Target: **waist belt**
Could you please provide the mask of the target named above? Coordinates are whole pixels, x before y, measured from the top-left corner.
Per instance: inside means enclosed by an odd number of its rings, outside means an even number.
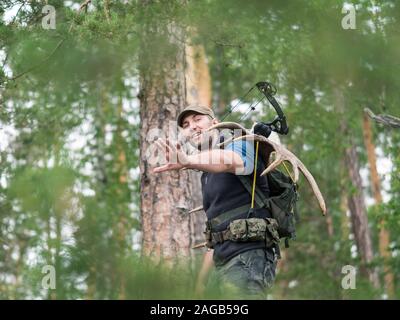
[[[222,243],[226,241],[242,242],[261,241],[265,241],[267,247],[271,247],[279,243],[278,227],[277,220],[270,218],[250,218],[246,219],[238,219],[231,222],[226,230],[218,232],[212,232],[210,228],[207,228],[205,232],[207,243],[207,247],[212,248],[215,244]]]

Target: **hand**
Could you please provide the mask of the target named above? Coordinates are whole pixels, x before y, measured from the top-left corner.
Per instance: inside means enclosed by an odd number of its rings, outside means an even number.
[[[189,164],[188,157],[186,153],[182,149],[180,143],[175,143],[175,145],[168,140],[164,141],[163,139],[159,139],[155,141],[155,143],[161,152],[162,150],[166,155],[167,164],[154,168],[153,173],[157,173],[174,170],[178,170],[183,168]]]

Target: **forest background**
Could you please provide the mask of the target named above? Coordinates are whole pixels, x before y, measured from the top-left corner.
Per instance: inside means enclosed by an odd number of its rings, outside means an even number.
[[[191,249],[202,240],[204,213],[187,213],[202,202],[197,173],[185,171],[153,175],[146,154],[153,142],[148,133],[155,128],[167,133],[169,124],[188,103],[199,103],[211,106],[219,118],[258,81],[270,81],[278,88],[277,98],[286,114],[291,132],[280,140],[300,158],[313,174],[326,200],[329,215],[323,217],[305,179],[301,179],[297,238],[288,249],[283,249],[275,284],[268,294],[271,299],[396,299],[400,297],[400,152],[400,129],[395,117],[399,117],[400,53],[400,2],[393,0],[262,1],[214,0],[129,1],[117,0],[69,1],[1,0],[0,8],[0,299],[194,299],[195,282],[204,249]],[[275,111],[266,103],[262,103],[242,123],[250,128],[254,121],[271,121]],[[354,266],[356,283],[354,288],[346,288],[346,266]],[[248,99],[230,119],[237,120],[252,100]],[[222,297],[211,285],[205,297]],[[366,108],[379,117],[373,118]]]

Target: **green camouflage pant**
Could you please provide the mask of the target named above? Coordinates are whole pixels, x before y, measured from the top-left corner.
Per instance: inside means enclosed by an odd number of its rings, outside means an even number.
[[[266,290],[272,286],[275,278],[276,260],[275,255],[272,249],[256,249],[254,250],[249,250],[234,257],[225,264],[221,266],[217,266],[216,271],[217,280],[223,297],[229,299],[266,299]]]

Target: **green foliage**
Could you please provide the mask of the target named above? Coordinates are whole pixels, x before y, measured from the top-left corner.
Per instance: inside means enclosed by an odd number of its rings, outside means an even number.
[[[343,228],[346,215],[341,206],[342,197],[357,191],[349,183],[343,167],[343,155],[351,137],[356,145],[363,167],[367,166],[361,126],[362,110],[368,105],[374,112],[398,115],[399,51],[398,23],[400,16],[399,4],[395,1],[374,1],[378,11],[373,13],[370,1],[353,1],[357,6],[357,30],[342,30],[342,1],[220,1],[190,1],[184,6],[181,1],[155,1],[146,6],[139,2],[110,1],[108,17],[102,1],[93,1],[87,12],[65,5],[62,0],[48,2],[57,9],[56,30],[44,30],[41,26],[42,3],[4,0],[0,5],[0,137],[4,142],[0,148],[0,298],[36,298],[163,299],[194,298],[193,287],[198,266],[174,271],[155,266],[137,254],[140,247],[139,194],[139,170],[138,69],[157,68],[175,54],[177,45],[200,44],[205,46],[212,79],[214,109],[220,116],[257,81],[268,80],[275,84],[290,127],[290,135],[281,138],[312,172],[324,195],[333,221],[333,237],[327,235],[326,219],[320,216],[318,205],[304,179],[300,180],[300,219],[298,238],[286,252],[286,268],[279,272],[271,298],[324,299],[361,299],[382,297],[383,290],[374,290],[364,275],[357,276],[357,291],[341,289],[341,267],[348,264],[360,267],[360,258],[354,251],[355,244]],[[391,235],[392,268],[398,297],[400,232],[400,180],[399,133],[376,125],[376,143],[393,164],[388,192],[390,200],[382,205],[369,207],[369,219],[375,253],[378,249],[379,222],[383,220]],[[46,264],[56,265],[58,288],[52,292],[41,289],[42,267]],[[249,128],[255,120],[271,121],[274,114],[266,104],[244,121]],[[4,21],[5,13],[14,6],[21,7],[15,19]],[[221,298],[211,279],[208,297]],[[378,256],[373,260],[383,279],[382,262]],[[338,108],[338,94],[344,98],[344,111]],[[141,56],[140,51],[144,43],[150,50]],[[145,29],[150,23],[157,26],[154,30]],[[235,114],[229,119],[238,120],[242,114]],[[347,134],[340,129],[344,122],[347,126]]]

